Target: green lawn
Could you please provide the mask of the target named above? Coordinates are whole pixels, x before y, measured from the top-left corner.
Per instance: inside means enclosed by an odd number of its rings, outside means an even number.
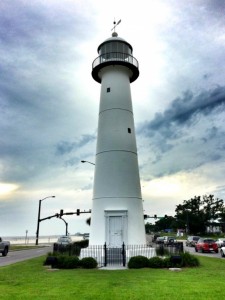
[[[127,299],[161,299],[180,299],[193,299],[197,300],[202,299],[223,299],[225,296],[225,259],[210,258],[204,257],[199,258],[201,266],[197,268],[190,268],[184,269],[180,272],[174,272],[164,269],[112,270],[85,270],[81,269],[52,271],[47,269],[43,265],[44,258],[42,257],[0,268],[0,291],[1,299],[8,299],[12,300],[17,299],[30,299],[34,300],[39,299],[49,299],[53,300],[58,299],[64,300],[71,299],[82,299],[93,300],[110,299],[114,300]]]

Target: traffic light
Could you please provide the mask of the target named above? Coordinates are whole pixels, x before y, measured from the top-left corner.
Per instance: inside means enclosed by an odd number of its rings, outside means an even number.
[[[157,215],[155,213],[154,218],[157,219]]]
[[[60,217],[64,216],[63,215],[63,209],[61,209],[60,212]]]
[[[81,215],[80,214],[80,209],[77,209],[77,216]]]

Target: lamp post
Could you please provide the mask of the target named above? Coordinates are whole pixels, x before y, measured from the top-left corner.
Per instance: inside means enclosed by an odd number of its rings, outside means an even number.
[[[88,163],[94,165],[96,164],[93,163],[85,160],[81,160],[82,163]]]
[[[50,196],[46,197],[42,199],[39,200],[39,204],[38,215],[37,225],[36,238],[36,245],[38,245],[39,233],[40,216],[41,210],[41,202],[46,199],[49,198],[55,198],[55,196]]]

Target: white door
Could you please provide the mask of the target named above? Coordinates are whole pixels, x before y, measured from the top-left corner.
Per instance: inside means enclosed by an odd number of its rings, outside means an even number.
[[[122,216],[110,216],[109,219],[109,246],[112,247],[121,247],[123,242],[123,227]]]

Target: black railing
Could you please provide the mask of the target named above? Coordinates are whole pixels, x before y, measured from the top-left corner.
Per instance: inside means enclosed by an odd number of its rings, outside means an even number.
[[[153,246],[149,245],[125,245],[124,243],[119,247],[110,247],[105,244],[103,245],[90,246],[86,245],[81,246],[74,243],[67,246],[54,244],[54,252],[62,253],[63,254],[80,256],[80,258],[87,257],[91,257],[95,258],[98,263],[99,267],[118,265],[125,267],[131,257],[140,255],[145,256],[149,258],[155,256],[169,256],[180,255],[183,251],[183,243],[175,243],[171,245],[157,244]]]
[[[139,67],[138,60],[131,55],[126,53],[118,52],[110,52],[101,55],[94,60],[92,66],[93,69],[99,65],[103,63],[106,63],[112,61],[123,62],[131,64],[137,68]]]
[[[159,256],[174,255],[178,255],[184,252],[183,247],[183,243],[181,242],[177,242],[169,245],[162,244],[164,243],[159,244],[155,244],[154,247],[156,250],[156,254]]]

